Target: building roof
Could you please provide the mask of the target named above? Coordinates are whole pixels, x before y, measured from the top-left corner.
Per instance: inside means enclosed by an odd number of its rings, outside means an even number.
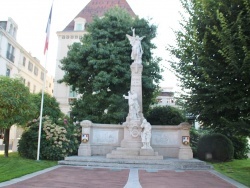
[[[90,23],[92,20],[94,15],[95,16],[99,16],[99,17],[103,16],[105,12],[109,9],[113,7],[118,6],[125,9],[133,16],[135,16],[135,14],[126,0],[91,0],[80,12],[66,27],[63,31],[73,31],[74,29],[74,19],[78,17],[81,17],[86,19],[86,23]]]
[[[174,92],[162,92],[158,95],[160,96],[164,96],[173,97],[174,96]]]

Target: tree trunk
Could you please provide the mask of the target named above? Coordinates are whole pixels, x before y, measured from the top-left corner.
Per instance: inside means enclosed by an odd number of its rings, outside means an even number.
[[[5,129],[4,138],[5,145],[5,149],[4,156],[7,157],[8,157],[9,143],[9,137],[10,129]]]

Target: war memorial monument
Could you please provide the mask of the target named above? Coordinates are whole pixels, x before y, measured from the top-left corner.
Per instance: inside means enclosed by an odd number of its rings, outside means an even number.
[[[109,167],[143,167],[163,169],[179,168],[180,169],[195,169],[197,166],[197,169],[207,168],[206,164],[200,160],[193,159],[193,155],[192,150],[189,144],[190,140],[190,135],[189,133],[191,125],[185,122],[178,125],[171,126],[161,125],[151,125],[145,118],[143,114],[142,97],[142,70],[143,72],[142,57],[143,51],[141,46],[141,42],[144,37],[140,37],[135,34],[135,29],[132,29],[132,36],[126,35],[132,47],[131,58],[133,62],[130,67],[131,71],[131,83],[129,92],[123,95],[124,99],[124,102],[128,101],[129,111],[126,120],[122,125],[114,124],[100,124],[94,123],[88,120],[83,120],[80,124],[82,128],[82,141],[78,150],[78,156],[65,157],[65,160],[59,162],[59,164],[66,165],[96,166]],[[171,162],[165,159],[172,159]]]

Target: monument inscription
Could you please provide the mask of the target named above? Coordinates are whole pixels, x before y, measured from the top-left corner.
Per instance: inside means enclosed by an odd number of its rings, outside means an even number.
[[[101,143],[108,144],[116,144],[118,141],[118,130],[93,130],[93,135],[96,135],[93,138],[93,143],[98,144],[103,144]]]

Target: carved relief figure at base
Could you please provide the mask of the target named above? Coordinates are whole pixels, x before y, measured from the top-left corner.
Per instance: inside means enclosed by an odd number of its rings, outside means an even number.
[[[151,144],[150,146],[151,136],[151,124],[149,122],[148,123],[146,119],[144,119],[141,125],[142,130],[143,129],[141,134],[142,142],[143,145],[141,149],[152,149]]]

